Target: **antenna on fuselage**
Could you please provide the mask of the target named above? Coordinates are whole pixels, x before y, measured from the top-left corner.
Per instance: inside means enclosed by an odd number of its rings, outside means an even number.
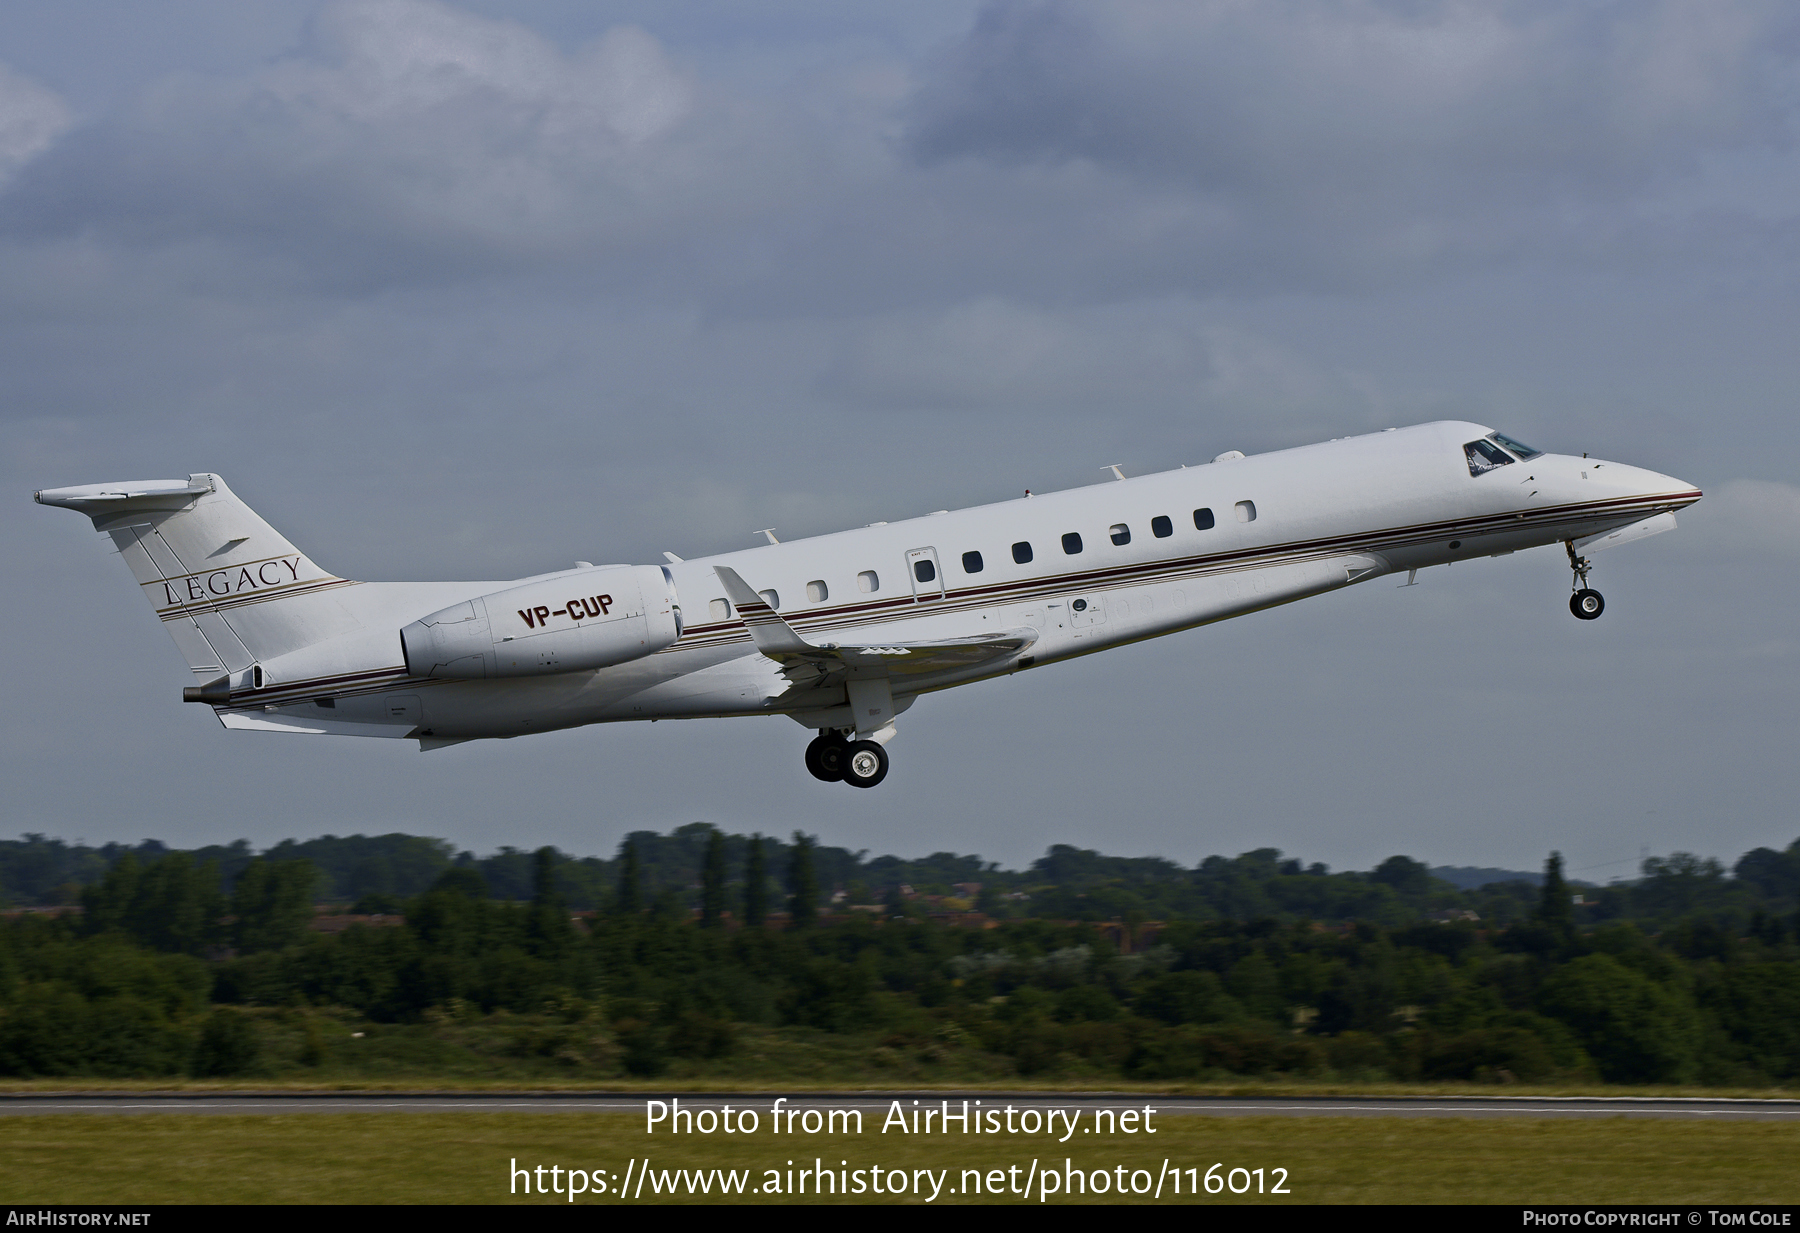
[[[1126,478],[1123,473],[1119,464],[1110,464],[1101,469],[1108,470],[1113,474],[1115,478],[1122,481]]]
[[[770,527],[752,533],[765,535],[770,544],[778,544],[779,542],[774,533],[775,528]]]

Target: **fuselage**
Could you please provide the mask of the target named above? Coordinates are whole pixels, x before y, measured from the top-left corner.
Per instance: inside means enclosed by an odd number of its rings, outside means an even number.
[[[903,711],[921,694],[1215,622],[1391,574],[1580,539],[1672,512],[1700,498],[1693,485],[1627,464],[1536,452],[1475,423],[1450,420],[1251,456],[1228,454],[1208,464],[688,560],[631,575],[656,580],[672,643],[601,669],[488,679],[448,679],[408,668],[400,630],[466,601],[517,593],[520,582],[354,583],[320,570],[208,476],[125,499],[101,486],[43,491],[38,500],[81,510],[114,537],[199,680],[226,672],[206,697],[227,727],[417,737],[424,747],[616,721],[782,713],[820,731],[853,730],[843,685],[808,688],[759,651],[716,569],[728,566],[810,645],[867,647],[1012,635],[1016,654],[893,681],[892,710]],[[181,538],[170,523],[154,530],[125,509],[176,507],[209,487]],[[594,613],[594,567],[568,571],[567,611]],[[205,573],[175,547],[229,539]],[[544,575],[552,604],[562,575]]]
[[[407,677],[397,654],[387,666],[395,675],[330,692],[334,720],[382,722],[387,695],[403,690],[416,699],[416,733],[439,741],[514,735],[608,721],[788,713],[807,721],[842,700],[804,696],[756,651],[712,570],[730,565],[804,637],[818,643],[916,642],[1019,629],[1035,630],[1037,640],[1015,660],[925,681],[895,703],[903,709],[918,694],[1191,628],[1386,575],[1572,540],[1686,506],[1701,496],[1690,484],[1628,465],[1542,453],[1473,473],[1464,445],[1486,439],[1493,430],[1467,422],[1441,422],[1361,436],[672,563],[666,566],[685,619],[681,636],[669,649],[616,667],[523,680],[441,681]],[[506,585],[486,584],[360,584],[336,594],[368,627],[395,625],[434,607]],[[323,682],[294,685],[306,698],[271,696],[246,713],[319,712],[312,692]]]

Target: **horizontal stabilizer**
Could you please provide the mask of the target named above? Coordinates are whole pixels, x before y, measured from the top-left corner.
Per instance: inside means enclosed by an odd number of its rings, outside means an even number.
[[[37,503],[68,508],[87,515],[94,520],[97,527],[129,514],[154,511],[178,511],[193,505],[198,498],[214,491],[213,476],[206,474],[189,475],[187,480],[164,480],[130,481],[40,490],[33,495]]]

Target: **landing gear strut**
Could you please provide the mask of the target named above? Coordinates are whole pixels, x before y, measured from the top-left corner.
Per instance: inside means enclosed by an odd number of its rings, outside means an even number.
[[[805,748],[805,762],[807,769],[815,778],[827,782],[842,781],[859,788],[871,788],[883,781],[889,769],[889,757],[880,743],[872,740],[850,741],[837,731],[823,732]]]
[[[1604,611],[1604,599],[1598,591],[1589,588],[1587,584],[1591,563],[1588,559],[1577,555],[1574,546],[1574,541],[1565,541],[1565,546],[1575,578],[1572,584],[1574,590],[1569,603],[1570,611],[1578,620],[1596,620]]]

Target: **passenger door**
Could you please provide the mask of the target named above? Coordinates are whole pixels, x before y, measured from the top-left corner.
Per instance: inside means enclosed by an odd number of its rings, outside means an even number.
[[[906,551],[907,570],[916,602],[934,601],[944,599],[944,588],[943,573],[934,547],[922,547]]]

